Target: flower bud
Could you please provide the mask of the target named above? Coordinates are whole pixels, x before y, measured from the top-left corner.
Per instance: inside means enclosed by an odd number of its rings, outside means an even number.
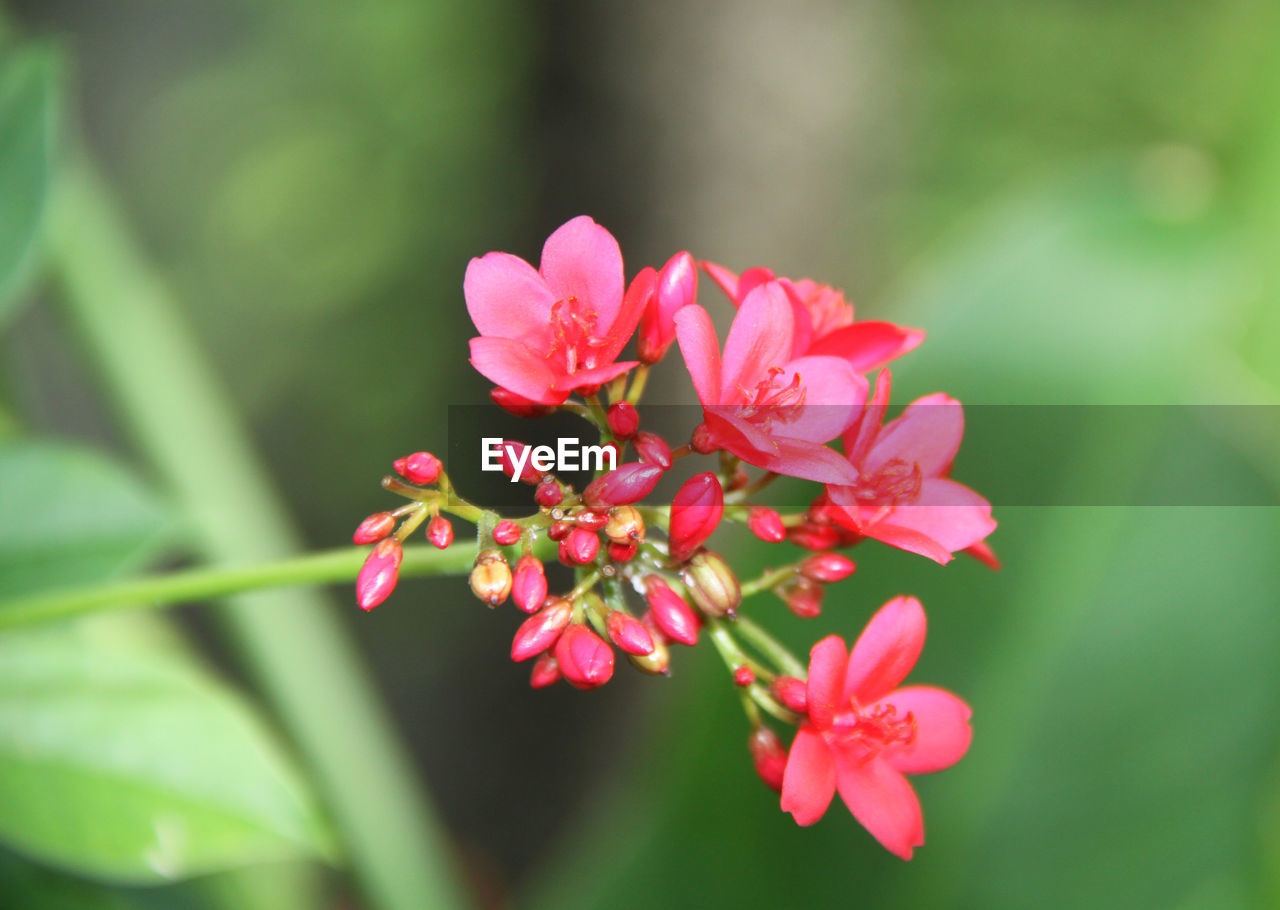
[[[637,409],[628,401],[618,401],[611,405],[606,412],[607,424],[611,433],[618,439],[630,439],[637,432],[640,420]]]
[[[778,512],[770,508],[759,506],[752,506],[749,511],[748,518],[748,526],[752,533],[762,541],[773,543],[784,541],[786,535],[786,529]]]
[[[600,542],[598,535],[594,532],[583,528],[573,527],[560,545],[560,553],[561,561],[568,565],[585,565],[593,561],[598,554]]]
[[[632,503],[641,500],[653,490],[663,473],[661,467],[640,462],[632,462],[619,467],[591,481],[583,491],[581,500],[593,509]]]
[[[525,449],[530,448],[521,442],[510,440],[503,440],[499,445],[499,463],[504,474],[509,477],[515,477],[517,473],[517,462],[522,463],[523,467],[519,471],[519,480],[531,484],[537,484],[545,477],[545,472],[535,468],[532,463],[534,459],[531,453],[525,454]]]
[[[651,635],[640,621],[622,611],[614,610],[606,616],[606,631],[611,642],[627,654],[638,655],[646,655],[651,653],[655,646]]]
[[[793,580],[774,589],[794,615],[801,618],[816,618],[821,612],[824,591],[821,585],[804,576],[798,576]]]
[[[614,668],[614,655],[611,648],[591,630],[582,624],[573,624],[564,630],[555,644],[554,655],[566,680],[575,687],[581,689],[593,689],[606,683],[612,676]]]
[[[756,678],[754,671],[748,666],[744,665],[740,665],[734,669],[733,674],[734,681],[737,686],[744,688],[750,686],[755,682]]]
[[[707,615],[716,617],[729,615],[735,612],[742,599],[740,584],[732,571],[722,558],[705,550],[700,550],[688,561],[680,576],[693,603]]]
[[[649,575],[644,580],[646,596],[655,625],[672,641],[691,646],[697,643],[699,634],[700,620],[685,600],[675,593],[661,576]]]
[[[513,580],[511,569],[506,560],[498,550],[483,550],[477,557],[469,579],[471,588],[476,597],[491,607],[496,607],[505,601],[511,592]]]
[[[553,685],[563,677],[556,660],[550,653],[543,653],[535,663],[532,670],[530,680],[530,686],[535,689],[541,689]]]
[[[604,530],[605,536],[614,543],[627,544],[636,544],[644,540],[645,525],[639,511],[630,505],[621,505],[610,510]]]
[[[645,655],[627,654],[629,662],[635,667],[643,672],[655,675],[668,674],[670,661],[669,650],[662,638],[661,632],[652,625],[650,616],[650,621],[641,620],[650,636],[654,646],[652,651]]]
[[[766,785],[777,792],[781,792],[784,773],[787,761],[787,753],[776,733],[769,727],[762,725],[756,728],[750,736],[748,745],[756,772]]]
[[[440,473],[442,466],[441,461],[429,452],[417,452],[396,461],[393,465],[398,473],[407,480],[414,484],[421,485],[429,485],[435,483]]]
[[[528,659],[552,647],[571,621],[573,612],[571,602],[557,598],[526,619],[517,630],[513,640],[511,655],[513,661],[520,662]]]
[[[804,548],[816,551],[827,550],[840,543],[841,536],[835,528],[827,525],[817,525],[808,520],[787,530],[787,539],[791,542]]]
[[[563,493],[558,483],[551,479],[545,479],[537,485],[535,492],[535,500],[540,506],[549,507],[559,505],[563,500]]]
[[[607,549],[608,556],[611,561],[618,562],[628,562],[635,557],[639,547],[635,543],[623,544],[615,542],[609,542]]]
[[[450,521],[439,514],[429,520],[426,530],[426,536],[429,542],[440,549],[445,549],[451,544],[454,538],[454,530]]]
[[[724,504],[723,491],[715,474],[706,472],[690,477],[673,497],[669,522],[669,546],[672,559],[682,561],[690,556],[714,531],[722,517]]]
[[[665,471],[670,469],[673,463],[671,449],[665,440],[660,436],[651,432],[643,431],[636,434],[633,443],[637,456],[645,463],[655,465]]]
[[[806,577],[814,581],[824,583],[832,583],[840,581],[852,574],[856,567],[854,562],[841,554],[825,552],[816,554],[805,559],[800,567],[800,572]]]
[[[595,532],[603,529],[608,524],[608,511],[584,509],[573,514],[572,518],[576,527]]]
[[[512,545],[519,541],[522,533],[520,526],[514,521],[507,519],[501,519],[495,525],[492,534],[494,541],[498,544],[504,546]]]
[[[807,714],[807,685],[805,681],[789,676],[783,675],[775,678],[771,685],[771,690],[780,703],[795,713],[803,715]]]
[[[564,540],[573,528],[573,525],[568,522],[562,521],[555,521],[547,528],[547,535],[550,540],[559,542]]]
[[[394,530],[396,523],[395,517],[390,512],[379,512],[369,516],[362,521],[354,533],[352,541],[356,544],[365,544],[374,543],[386,537]]]
[[[393,538],[387,538],[378,543],[370,552],[360,570],[356,582],[357,604],[365,611],[371,610],[385,600],[395,587],[398,579],[398,570],[403,558],[403,550],[399,541]]]
[[[690,441],[690,448],[699,454],[710,454],[718,450],[719,446],[711,429],[704,422],[694,429]]]
[[[541,607],[547,595],[548,587],[542,562],[530,554],[525,554],[517,562],[513,578],[512,597],[518,607],[526,613],[531,613]]]
[[[514,416],[526,418],[534,418],[546,416],[555,411],[555,406],[535,402],[502,387],[495,387],[489,393],[492,401],[501,408]]]
[[[697,278],[697,268],[692,256],[687,252],[679,252],[668,261],[657,277],[656,290],[649,299],[642,316],[637,336],[637,350],[641,362],[653,364],[662,358],[675,337],[674,315],[681,308],[694,302],[696,298]]]

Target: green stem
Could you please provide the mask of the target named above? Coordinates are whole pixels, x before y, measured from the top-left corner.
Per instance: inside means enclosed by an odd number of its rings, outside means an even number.
[[[741,590],[743,599],[773,588],[796,575],[796,565],[791,565],[778,569],[768,570],[758,577],[741,585]]]
[[[299,548],[299,539],[233,407],[167,287],[155,276],[103,183],[86,160],[72,161],[61,176],[50,225],[50,262],[68,312],[99,365],[101,376],[138,447],[184,510],[198,554],[211,563],[240,564],[291,557]],[[455,878],[447,838],[438,825],[348,633],[328,600],[314,590],[274,590],[233,596],[222,613],[247,667],[298,747],[341,833],[351,868],[370,905],[381,910],[418,910],[467,906],[464,889]]]
[[[740,614],[734,624],[741,636],[770,660],[785,674],[802,680],[807,678],[807,669],[784,645],[751,619]]]

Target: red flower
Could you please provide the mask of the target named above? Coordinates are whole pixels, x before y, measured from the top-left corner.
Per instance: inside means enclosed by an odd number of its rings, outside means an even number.
[[[941,689],[925,686],[897,687],[913,667],[924,644],[926,625],[924,610],[915,598],[898,597],[884,605],[872,618],[846,658],[844,641],[835,635],[823,639],[811,649],[806,698],[809,721],[800,728],[790,748],[782,786],[781,806],[801,825],[812,825],[823,815],[837,790],[854,817],[886,848],[903,859],[911,859],[913,848],[924,844],[923,819],[918,799],[905,775],[936,772],[955,764],[966,752],[971,741],[970,709],[961,699]]]
[[[853,306],[838,289],[806,279],[776,278],[771,270],[761,267],[749,269],[739,275],[715,263],[704,261],[702,267],[736,305],[741,305],[752,290],[766,282],[776,280],[785,288],[796,314],[797,327],[793,355],[828,355],[846,359],[860,374],[873,371],[919,346],[926,336],[923,330],[898,326],[890,322],[870,320],[855,321]]]
[[[840,455],[823,445],[844,431],[857,415],[866,397],[868,383],[844,359],[828,356],[795,356],[796,316],[783,285],[770,280],[748,293],[732,324],[721,356],[717,336],[707,312],[699,305],[685,306],[674,315],[681,351],[704,411],[705,435],[716,448],[724,448],[748,463],[783,474],[831,483],[853,483],[858,474]]]
[[[996,527],[989,502],[972,490],[947,477],[963,436],[964,421],[961,403],[943,394],[929,395],[910,404],[899,417],[882,426],[892,380],[887,369],[880,374],[873,397],[844,438],[847,457],[859,476],[853,485],[829,485],[826,493],[831,504],[826,513],[842,527],[945,564],[957,553],[985,539]]]
[[[470,341],[471,363],[483,376],[532,403],[558,404],[579,387],[593,387],[609,381],[636,365],[635,361],[616,363],[615,359],[633,334],[657,275],[650,268],[642,272],[624,297],[623,259],[617,243],[610,233],[587,216],[578,216],[558,228],[544,244],[540,271],[515,255],[495,251],[470,261],[464,280],[464,293],[469,313],[481,336]]]

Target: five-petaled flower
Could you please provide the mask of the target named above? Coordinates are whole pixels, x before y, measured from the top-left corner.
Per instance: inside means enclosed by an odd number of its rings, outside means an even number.
[[[789,296],[780,282],[765,282],[746,295],[733,321],[721,355],[715,330],[707,311],[695,303],[675,313],[677,340],[704,412],[704,420],[711,442],[750,464],[790,476],[831,483],[854,483],[858,475],[853,466],[824,444],[842,433],[855,418],[867,396],[867,381],[845,360],[831,356],[794,356],[797,322]]]
[[[515,255],[494,251],[470,261],[463,283],[468,311],[481,336],[470,341],[471,363],[479,372],[499,386],[531,402],[557,405],[578,389],[592,389],[632,369],[637,361],[614,362],[632,336],[657,278],[653,268],[643,270],[624,295],[623,259],[617,242],[610,233],[587,216],[577,216],[552,233],[543,247],[540,270]]]
[[[922,397],[909,405],[900,416],[882,426],[892,380],[887,369],[881,372],[871,399],[843,438],[847,457],[859,476],[853,484],[827,485],[828,515],[847,529],[946,564],[955,554],[985,539],[996,527],[989,502],[976,492],[947,477],[961,442],[965,425],[961,403],[942,393]]]
[[[914,598],[898,597],[884,605],[872,618],[847,656],[843,639],[830,635],[812,647],[806,693],[808,717],[791,744],[782,784],[781,807],[804,826],[821,819],[837,790],[851,813],[883,846],[902,859],[911,859],[913,848],[924,843],[923,815],[916,795],[905,775],[940,771],[956,763],[966,752],[971,741],[970,708],[948,691],[928,686],[897,687],[914,666],[925,641],[926,621],[922,605]]]

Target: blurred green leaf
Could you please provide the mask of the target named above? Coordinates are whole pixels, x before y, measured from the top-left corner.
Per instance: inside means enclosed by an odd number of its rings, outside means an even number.
[[[312,803],[291,763],[244,701],[186,659],[132,649],[105,649],[61,630],[0,637],[0,806],[0,838],[41,860],[105,880],[138,883],[167,881],[245,864],[326,852],[326,839]]]
[[[138,905],[127,898],[98,886],[78,881],[65,875],[41,868],[6,853],[0,853],[0,892],[7,910],[137,910]]]
[[[15,440],[0,443],[0,598],[29,593],[40,588],[88,582],[136,567],[157,554],[173,531],[173,523],[164,506],[131,473],[110,459],[82,447],[47,441]]]
[[[4,213],[0,221],[0,326],[12,315],[17,299],[16,292],[32,263],[40,234],[50,190],[59,106],[60,57],[52,48],[44,46],[8,48],[0,54],[0,212]]]

